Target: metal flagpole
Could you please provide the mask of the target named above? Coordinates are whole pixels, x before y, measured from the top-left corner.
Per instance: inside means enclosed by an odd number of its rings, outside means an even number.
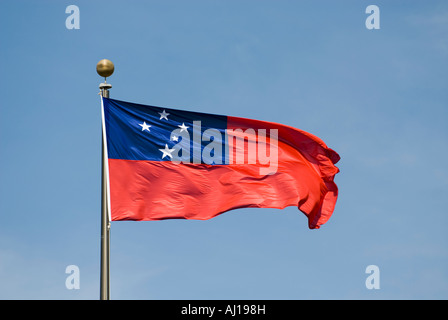
[[[102,171],[101,194],[101,252],[100,275],[100,300],[110,300],[110,225],[107,188],[108,184],[107,161],[107,152],[105,136],[104,119],[103,110],[102,113]],[[103,98],[109,98],[109,90],[112,86],[106,83],[106,77],[111,76],[114,70],[114,66],[112,62],[106,59],[102,59],[97,65],[97,73],[101,76],[105,78],[105,82],[99,85],[100,93]]]
[[[100,300],[110,300],[110,279],[109,275],[110,265],[110,222],[108,217],[107,194],[107,174],[106,170],[105,161],[107,161],[106,157],[104,144],[105,142],[103,137],[102,142],[102,167],[101,200],[101,250],[100,293]]]

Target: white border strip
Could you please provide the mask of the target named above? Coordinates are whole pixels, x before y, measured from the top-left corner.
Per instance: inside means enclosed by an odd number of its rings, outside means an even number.
[[[111,214],[110,193],[110,187],[109,174],[108,159],[107,138],[106,133],[105,118],[104,111],[103,96],[101,96],[101,108],[102,124],[103,146],[104,154],[102,154],[103,160],[106,167],[106,179],[107,207],[107,211],[108,215],[109,223],[111,222]]]

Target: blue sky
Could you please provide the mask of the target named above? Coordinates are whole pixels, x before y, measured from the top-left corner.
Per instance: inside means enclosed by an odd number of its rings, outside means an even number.
[[[444,1],[233,1],[17,1],[0,1],[0,216],[0,299],[99,299],[101,121],[98,85],[102,80],[96,73],[95,64],[104,57],[115,62],[115,74],[109,78],[112,98],[144,104],[272,121],[294,126],[319,136],[341,156],[338,176],[339,198],[332,219],[319,230],[308,230],[306,218],[297,208],[275,209],[239,209],[206,221],[111,222],[111,299],[448,299],[448,212],[446,208],[448,141],[448,63],[448,3]],[[367,30],[365,8],[372,3],[380,8],[380,30]],[[80,272],[80,290],[68,290],[65,285],[67,265],[78,265]],[[73,3],[80,8],[80,29],[67,30],[65,8]],[[368,290],[365,285],[368,265],[377,265],[380,271],[380,290]]]

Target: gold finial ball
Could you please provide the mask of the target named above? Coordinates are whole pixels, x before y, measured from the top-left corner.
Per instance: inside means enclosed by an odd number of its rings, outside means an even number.
[[[108,77],[112,75],[114,71],[114,65],[111,61],[107,59],[103,59],[98,62],[96,69],[98,74],[102,77]]]

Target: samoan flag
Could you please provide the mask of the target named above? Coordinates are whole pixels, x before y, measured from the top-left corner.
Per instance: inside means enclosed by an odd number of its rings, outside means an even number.
[[[209,219],[230,210],[247,207],[270,208],[282,208],[296,205],[308,218],[309,229],[318,228],[330,218],[334,210],[339,190],[334,182],[334,175],[340,171],[335,165],[341,157],[316,136],[289,126],[263,121],[136,104],[102,97],[103,115],[103,133],[106,138],[110,216],[112,221],[125,220],[197,219],[202,220]]]

